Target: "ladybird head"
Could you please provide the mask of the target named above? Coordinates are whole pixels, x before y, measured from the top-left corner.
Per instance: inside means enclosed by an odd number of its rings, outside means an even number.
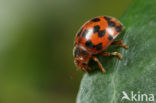
[[[86,51],[86,49],[79,45],[75,47],[73,51],[74,59],[74,63],[78,66],[76,67],[83,68],[87,68],[87,65],[90,58],[90,54]]]

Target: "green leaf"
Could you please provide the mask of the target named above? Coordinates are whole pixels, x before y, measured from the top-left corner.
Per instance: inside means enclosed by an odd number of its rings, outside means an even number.
[[[82,80],[77,98],[77,103],[141,103],[146,103],[150,101],[146,101],[146,97],[142,98],[145,100],[139,102],[132,100],[131,95],[132,91],[137,95],[136,97],[138,101],[140,97],[138,95],[147,94],[148,98],[150,97],[149,93],[150,94],[156,95],[156,75],[155,77],[156,71],[156,0],[135,0],[133,3],[127,10],[120,20],[123,24],[125,27],[125,32],[120,35],[119,39],[123,40],[125,45],[126,43],[129,47],[129,49],[117,48],[111,49],[111,51],[116,51],[120,52],[123,56],[123,57],[122,61],[115,57],[106,57],[100,56],[99,58],[107,72],[106,74],[100,73],[102,72],[97,72],[90,74],[85,74]],[[123,95],[122,91],[125,91],[131,100],[131,101],[124,99],[122,102],[121,99]],[[156,103],[156,99],[154,102],[149,102],[152,103]],[[93,64],[91,67],[95,67]]]

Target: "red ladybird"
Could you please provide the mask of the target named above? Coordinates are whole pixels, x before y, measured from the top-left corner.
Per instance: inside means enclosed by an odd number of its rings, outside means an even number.
[[[74,56],[74,61],[77,67],[82,69],[85,73],[86,71],[91,69],[88,65],[89,60],[92,59],[97,62],[102,72],[106,72],[102,65],[98,59],[95,55],[96,54],[100,54],[106,56],[115,55],[122,59],[122,57],[119,53],[115,52],[110,53],[105,50],[111,45],[118,45],[121,47],[128,48],[128,46],[122,44],[122,41],[114,41],[117,36],[122,32],[124,28],[122,24],[116,19],[112,17],[108,16],[100,16],[88,21],[89,22],[85,23],[77,34],[76,36],[76,40],[74,44],[73,54]]]

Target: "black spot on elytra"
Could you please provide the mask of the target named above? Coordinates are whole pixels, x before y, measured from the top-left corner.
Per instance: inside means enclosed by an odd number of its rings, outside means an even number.
[[[116,24],[112,21],[107,21],[109,26],[112,27],[116,26],[114,25]]]
[[[103,37],[105,35],[106,31],[104,30],[98,32],[98,37]]]
[[[93,32],[95,32],[93,33],[99,32],[100,27],[101,26],[98,25],[94,26]]]
[[[102,43],[100,43],[94,46],[96,49],[97,50],[101,50],[102,48]]]
[[[80,36],[82,32],[82,28],[78,33],[77,36]]]
[[[108,21],[110,21],[111,18],[107,16],[104,16],[104,19]]]
[[[85,37],[88,32],[88,30],[84,30],[82,36],[82,37],[86,38]]]
[[[99,18],[95,18],[90,21],[94,22],[99,22],[101,20]]]
[[[113,38],[110,34],[108,37],[109,40],[112,40]]]
[[[87,48],[93,48],[94,46],[94,45],[89,39],[88,42],[87,40],[85,44]]]
[[[121,26],[116,26],[116,30],[117,32],[121,32],[122,30],[122,26],[120,25]]]

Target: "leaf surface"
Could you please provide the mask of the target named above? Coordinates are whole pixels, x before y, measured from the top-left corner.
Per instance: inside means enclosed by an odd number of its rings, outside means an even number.
[[[156,95],[156,75],[155,77],[156,71],[156,0],[135,0],[132,5],[131,5],[120,19],[120,20],[123,24],[125,27],[125,32],[124,32],[120,35],[118,39],[120,40],[120,39],[124,41],[124,44],[127,44],[129,47],[129,49],[117,48],[111,48],[110,51],[116,51],[120,52],[123,56],[122,60],[117,59],[119,58],[111,57],[106,57],[100,56],[99,58],[107,72],[106,74],[100,73],[102,72],[97,72],[90,74],[85,74],[82,80],[76,102],[79,103],[134,103],[136,102],[134,101],[125,100],[121,101],[122,96],[123,96],[122,92],[125,91],[130,98],[131,100],[131,94],[132,90],[135,94],[147,94],[147,96],[150,97],[148,94],[151,94]],[[144,100],[140,103],[147,103],[146,98],[144,98]],[[149,102],[152,103],[156,103],[156,99],[154,102]],[[95,67],[93,64],[91,67]]]

